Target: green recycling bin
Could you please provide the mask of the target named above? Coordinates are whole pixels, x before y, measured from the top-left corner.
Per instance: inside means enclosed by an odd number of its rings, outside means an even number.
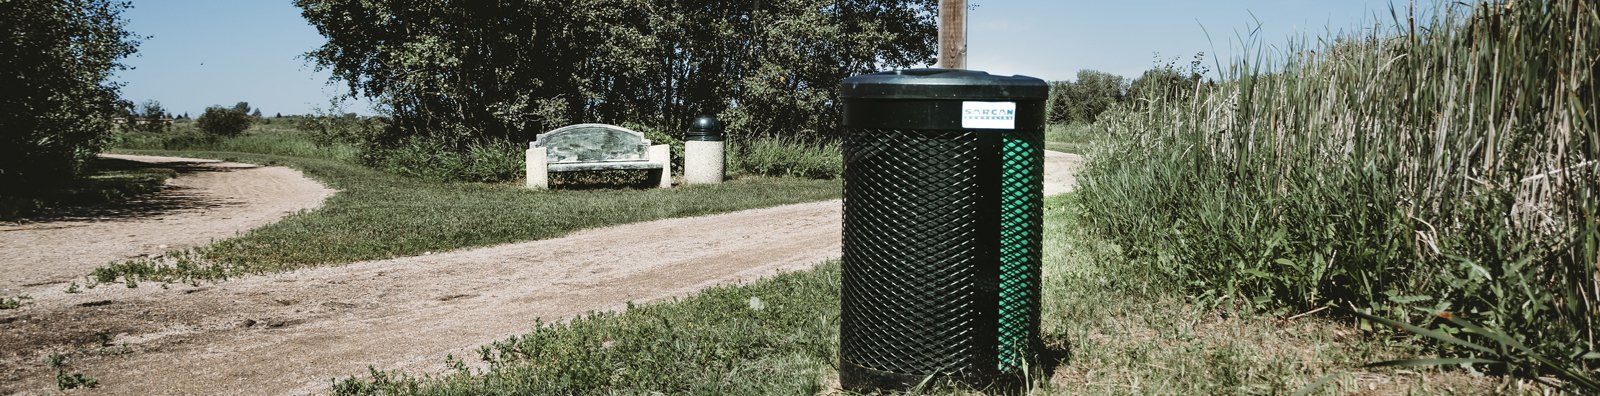
[[[1048,83],[1032,77],[991,75],[977,70],[915,69],[856,76],[842,81],[845,174],[840,369],[841,386],[856,391],[901,390],[923,383],[951,382],[981,388],[1018,382],[1042,350],[1039,334],[1043,159],[1043,132]]]

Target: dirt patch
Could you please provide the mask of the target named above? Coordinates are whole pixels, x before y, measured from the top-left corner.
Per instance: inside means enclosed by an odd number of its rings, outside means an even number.
[[[97,211],[90,215],[45,222],[0,222],[0,273],[6,274],[0,281],[0,295],[14,295],[32,286],[63,284],[77,279],[95,268],[117,260],[161,254],[170,250],[202,245],[275,222],[285,216],[318,206],[335,192],[291,169],[187,158],[122,155],[104,155],[111,158],[170,166],[180,171],[179,176],[168,180],[162,192],[129,204],[117,205],[115,210]]]
[[[530,330],[536,320],[558,321],[588,312],[682,296],[713,285],[750,281],[782,271],[802,270],[840,255],[841,201],[827,201],[690,218],[670,219],[582,231],[561,238],[305,270],[201,286],[175,285],[169,290],[147,284],[137,290],[109,284],[78,294],[65,294],[59,287],[38,291],[34,306],[0,313],[0,318],[11,318],[0,338],[0,382],[0,393],[54,390],[54,371],[44,363],[51,353],[69,353],[68,372],[80,372],[100,379],[99,391],[118,394],[288,394],[324,393],[333,378],[364,374],[369,366],[425,374],[440,372],[448,354],[473,362],[477,347]],[[1047,157],[1047,178],[1053,185],[1077,158]],[[1071,184],[1045,189],[1056,192],[1070,190]]]

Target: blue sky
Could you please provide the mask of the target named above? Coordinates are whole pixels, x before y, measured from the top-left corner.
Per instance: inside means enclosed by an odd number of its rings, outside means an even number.
[[[1154,64],[1158,53],[1162,59],[1176,57],[1184,64],[1197,52],[1230,57],[1237,35],[1258,27],[1262,43],[1280,46],[1292,37],[1313,37],[1357,29],[1376,17],[1389,20],[1389,0],[968,0],[978,6],[969,13],[969,68],[999,74],[1021,74],[1052,80],[1072,79],[1079,69],[1093,69],[1133,77]],[[323,43],[324,39],[300,17],[299,10],[286,0],[135,0],[127,16],[131,32],[147,37],[139,47],[139,54],[124,63],[136,68],[119,74],[125,98],[138,102],[155,98],[172,112],[198,115],[205,107],[247,101],[267,114],[303,114],[325,106],[343,87],[327,85],[327,72],[317,72],[299,56]],[[352,104],[348,110],[371,114],[367,103]]]

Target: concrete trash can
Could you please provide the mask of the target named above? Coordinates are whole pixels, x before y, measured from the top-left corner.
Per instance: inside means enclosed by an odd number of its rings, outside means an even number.
[[[725,178],[725,161],[724,128],[723,124],[713,116],[703,116],[696,119],[686,133],[685,142],[684,176],[686,184],[718,184],[723,182]]]
[[[953,382],[979,388],[1019,384],[1026,368],[1033,367],[1042,348],[1039,339],[1039,303],[1042,219],[1043,133],[1048,85],[1038,78],[998,76],[967,70],[916,69],[855,76],[842,81],[845,170],[840,381],[844,388],[857,391],[904,390],[925,382]]]

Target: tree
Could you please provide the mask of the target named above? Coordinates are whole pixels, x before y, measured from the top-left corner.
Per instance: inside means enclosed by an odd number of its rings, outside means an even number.
[[[1204,67],[1204,52],[1195,54],[1186,70],[1180,69],[1175,58],[1170,59],[1164,64],[1160,64],[1148,70],[1129,84],[1128,96],[1135,106],[1143,106],[1146,101],[1161,98],[1172,100],[1179,100],[1189,97],[1200,86],[1203,75],[1209,72],[1209,68]]]
[[[227,108],[220,106],[211,106],[196,120],[197,126],[204,132],[218,136],[238,136],[248,129],[252,122],[252,118],[238,106]],[[248,104],[243,107],[248,109]]]
[[[153,133],[166,132],[170,126],[168,122],[170,116],[158,101],[152,100],[146,100],[138,105],[130,114],[127,121],[128,127],[134,130]]]
[[[464,148],[477,141],[497,139],[530,140],[535,134],[574,122],[637,123],[680,134],[696,114],[722,115],[736,136],[836,130],[839,111],[837,83],[849,75],[930,63],[934,56],[936,0],[769,0],[754,2],[702,0],[515,0],[504,1],[426,0],[400,3],[351,0],[296,0],[302,14],[329,42],[306,56],[349,87],[351,95],[374,98],[386,108],[391,126],[368,143],[381,147],[412,136],[434,136]]]
[[[1100,113],[1125,100],[1127,89],[1127,80],[1122,76],[1091,70],[1080,70],[1075,81],[1052,83],[1048,106],[1049,122],[1057,124],[1080,122],[1091,123],[1097,120]]]
[[[138,40],[126,30],[122,12],[130,6],[126,2],[106,0],[0,0],[0,186],[12,186],[74,176],[85,160],[99,152],[112,128],[112,118],[122,114],[129,105],[119,98],[120,84],[109,79],[113,73],[127,68],[119,61],[137,51]]]

